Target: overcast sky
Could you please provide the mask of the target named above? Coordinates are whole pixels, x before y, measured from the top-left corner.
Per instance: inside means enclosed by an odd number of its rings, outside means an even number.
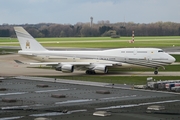
[[[9,24],[22,24],[29,23],[27,24],[46,23],[51,23],[72,24],[76,24],[77,22],[81,22],[85,23],[90,21],[90,17],[93,16],[93,22],[96,23],[102,20],[108,20],[112,23],[121,22],[126,22],[145,23],[149,23],[161,21],[166,22],[168,21],[180,23],[180,0],[0,0],[0,24],[6,23]]]

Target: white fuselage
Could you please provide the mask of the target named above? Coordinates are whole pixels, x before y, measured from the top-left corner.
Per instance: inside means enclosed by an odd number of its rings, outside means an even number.
[[[96,63],[100,63],[119,62],[125,64],[129,66],[129,64],[134,65],[149,67],[154,67],[152,68],[159,67],[170,64],[175,61],[174,57],[164,52],[160,49],[152,48],[122,48],[120,49],[114,49],[98,51],[48,51],[50,50],[44,51],[19,51],[19,54],[23,55],[27,55],[27,57],[31,57],[31,59],[35,59],[39,61],[48,62],[55,62],[53,61],[60,62],[87,62],[85,61]]]
[[[38,42],[22,27],[14,27],[19,42],[22,50],[18,52],[20,53],[19,54],[23,55],[32,59],[38,60],[43,62],[37,63],[29,63],[32,65],[38,65],[36,64],[43,65],[47,65],[54,66],[57,71],[68,72],[73,72],[75,68],[76,69],[84,69],[86,70],[86,74],[94,74],[99,72],[102,73],[108,73],[108,68],[111,67],[132,67],[137,66],[150,67],[155,69],[154,74],[158,74],[158,68],[173,63],[175,60],[175,58],[164,52],[160,49],[154,48],[131,48],[113,49],[98,51],[51,51],[46,49]]]

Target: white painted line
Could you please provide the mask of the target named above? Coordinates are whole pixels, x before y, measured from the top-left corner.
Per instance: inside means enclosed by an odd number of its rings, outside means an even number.
[[[52,112],[48,113],[36,114],[28,115],[31,116],[36,117],[49,116],[55,116],[67,114],[71,114],[67,112],[68,113],[56,112]]]
[[[71,90],[69,89],[56,89],[52,90],[47,90],[39,91],[35,91],[35,93],[38,93],[49,92],[62,91]]]
[[[12,95],[25,94],[29,92],[18,92],[14,93],[4,93],[0,94],[0,96],[11,95]]]
[[[167,101],[161,101],[155,102],[143,103],[135,104],[123,105],[113,106],[107,107],[97,108],[94,109],[98,110],[104,110],[111,109],[124,108],[134,107],[139,106],[148,105],[157,104],[166,103],[179,102],[180,100],[169,100]]]
[[[5,107],[1,107],[1,110],[16,109],[21,108],[26,108],[36,106],[34,107],[43,106],[42,104],[33,104],[35,105],[26,106],[28,105],[22,106],[15,106]]]
[[[36,105],[32,105],[30,106],[35,106],[35,107],[39,106],[43,106],[43,104],[34,104]]]
[[[86,102],[93,101],[97,100],[95,101],[102,100],[108,100],[117,99],[131,97],[136,97],[136,95],[129,95],[131,96],[127,96],[115,97],[104,98],[94,99],[84,99],[74,100],[70,100],[59,102],[54,103],[57,104],[64,104],[75,103]]]
[[[83,110],[75,110],[69,112],[71,113],[82,112],[86,112],[88,110],[85,109],[81,109]]]
[[[15,109],[22,108],[26,108],[30,106],[12,106],[10,107],[1,107],[1,111],[2,110]]]
[[[57,102],[54,104],[63,104],[74,103],[87,102],[95,100],[93,99],[82,99],[78,100],[69,100],[61,102]]]
[[[16,117],[12,117],[0,118],[0,120],[13,120],[25,117],[23,116],[18,116]]]
[[[136,97],[138,95],[129,95],[131,96],[127,96],[115,97],[103,98],[98,99],[101,100],[106,100],[117,99],[130,97]]]

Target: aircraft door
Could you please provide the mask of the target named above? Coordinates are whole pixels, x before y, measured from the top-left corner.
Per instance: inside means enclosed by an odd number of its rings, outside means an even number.
[[[148,56],[147,59],[149,63],[152,59],[151,56]]]
[[[137,48],[135,48],[133,52],[135,56],[137,53]]]

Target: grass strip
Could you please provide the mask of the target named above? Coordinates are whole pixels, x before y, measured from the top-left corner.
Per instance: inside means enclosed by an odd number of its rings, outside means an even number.
[[[51,76],[51,78],[57,78],[61,79],[76,80],[85,81],[100,82],[109,83],[120,84],[135,85],[142,84],[146,84],[147,82],[147,78],[149,77],[153,77],[151,76],[115,76],[99,75],[93,75],[95,76],[89,75],[82,75],[80,76],[59,76],[57,77]],[[154,76],[153,79],[156,80],[180,80],[180,76]],[[48,77],[50,77],[49,75]]]

